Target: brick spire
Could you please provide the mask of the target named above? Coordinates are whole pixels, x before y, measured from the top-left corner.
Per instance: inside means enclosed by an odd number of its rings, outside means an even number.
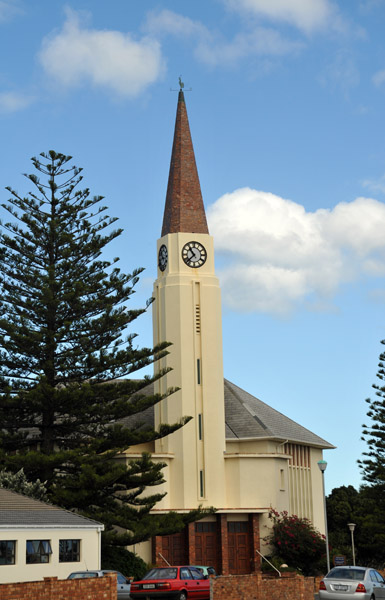
[[[191,136],[183,91],[182,88],[179,92],[175,128],[166,199],[161,237],[169,233],[187,232],[194,233],[209,233],[205,213]]]

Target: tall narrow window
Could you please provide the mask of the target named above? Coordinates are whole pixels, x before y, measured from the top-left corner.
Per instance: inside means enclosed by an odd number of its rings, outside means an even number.
[[[200,470],[200,497],[204,498],[204,471],[202,470]]]
[[[201,383],[201,364],[200,359],[197,359],[197,382],[199,386]]]
[[[198,424],[199,436],[199,440],[202,440],[203,436],[203,427],[202,414],[199,414],[198,417]]]

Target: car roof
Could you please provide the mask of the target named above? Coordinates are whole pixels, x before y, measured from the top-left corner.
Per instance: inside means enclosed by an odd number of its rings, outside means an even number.
[[[361,570],[365,570],[369,568],[369,567],[358,566],[348,565],[340,565],[342,566],[335,565],[331,570],[335,569],[348,570],[352,570],[356,569]]]

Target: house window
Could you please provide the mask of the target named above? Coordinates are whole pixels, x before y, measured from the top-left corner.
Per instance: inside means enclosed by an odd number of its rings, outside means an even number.
[[[0,565],[8,565],[15,564],[15,555],[16,541],[0,541]]]
[[[27,540],[26,549],[26,564],[49,563],[49,558],[52,553],[51,545],[49,540]]]
[[[59,540],[59,562],[80,562],[80,540],[78,539],[75,540],[68,539],[64,540]]]

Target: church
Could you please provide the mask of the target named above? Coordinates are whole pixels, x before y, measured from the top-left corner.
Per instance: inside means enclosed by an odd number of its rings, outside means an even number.
[[[163,439],[129,448],[125,454],[127,460],[137,457],[142,451],[150,452],[153,460],[167,463],[164,472],[165,482],[159,491],[167,494],[152,512],[185,512],[198,507],[215,507],[216,513],[188,526],[181,533],[159,537],[131,548],[148,563],[160,565],[167,563],[212,565],[220,574],[245,574],[258,569],[270,523],[268,516],[270,508],[307,518],[323,533],[325,529],[323,503],[322,476],[317,464],[322,458],[322,451],[334,446],[224,378],[222,351],[221,299],[219,282],[215,274],[213,238],[209,235],[183,90],[179,92],[168,184],[161,235],[157,245],[157,274],[153,294],[153,345],[163,341],[171,342],[170,352],[155,368],[173,368],[155,383],[155,391],[163,393],[169,388],[181,388],[139,417],[155,428],[162,423],[175,423],[183,416],[194,417],[183,428]]]

